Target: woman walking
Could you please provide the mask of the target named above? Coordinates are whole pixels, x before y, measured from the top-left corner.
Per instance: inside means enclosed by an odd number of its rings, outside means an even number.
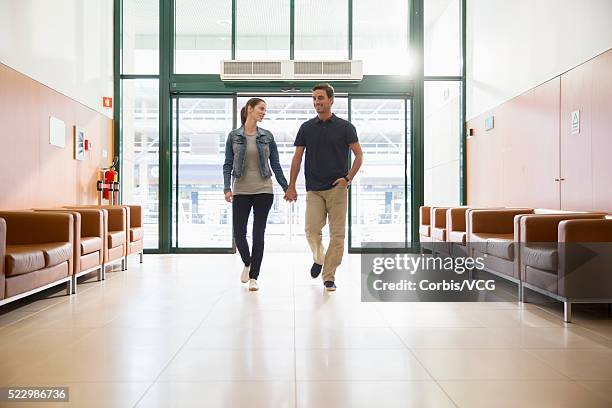
[[[240,278],[243,283],[249,283],[249,291],[258,291],[257,281],[260,271],[264,249],[264,238],[268,215],[273,202],[273,188],[271,176],[273,172],[277,181],[285,192],[289,188],[281,167],[277,147],[271,132],[257,126],[257,123],[262,121],[266,113],[266,102],[259,98],[250,98],[241,110],[241,127],[230,132],[227,139],[225,153],[225,161],[223,167],[225,200],[232,203],[234,239],[244,265]],[[252,250],[250,254],[246,234],[246,228],[252,207],[254,216]]]

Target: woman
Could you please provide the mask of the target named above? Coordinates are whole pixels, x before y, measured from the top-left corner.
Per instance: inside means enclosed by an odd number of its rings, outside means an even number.
[[[259,290],[257,282],[264,251],[264,236],[268,215],[273,202],[273,189],[271,176],[273,172],[277,181],[286,192],[288,185],[280,165],[277,147],[271,132],[258,127],[256,123],[262,121],[266,112],[266,104],[261,98],[251,98],[241,110],[241,127],[230,132],[226,143],[225,160],[223,167],[225,201],[232,202],[234,238],[244,265],[240,278],[243,283],[249,282],[249,291]],[[252,254],[249,254],[249,248],[246,238],[246,229],[252,207],[254,215]]]

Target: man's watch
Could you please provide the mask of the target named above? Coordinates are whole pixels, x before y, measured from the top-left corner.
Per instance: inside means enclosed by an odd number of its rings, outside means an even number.
[[[346,174],[345,176],[342,177],[348,182],[346,183],[350,183],[350,180]]]

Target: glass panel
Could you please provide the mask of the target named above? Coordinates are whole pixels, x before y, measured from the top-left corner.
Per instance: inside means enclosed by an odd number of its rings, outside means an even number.
[[[424,86],[424,98],[425,102],[424,113],[424,183],[424,204],[429,205],[448,206],[460,204],[460,166],[461,110],[461,81],[425,81]]]
[[[178,131],[178,204],[173,194],[173,212],[178,205],[177,221],[178,227],[177,246],[183,248],[232,248],[232,218],[231,205],[225,202],[223,192],[223,182],[222,165],[224,161],[225,143],[233,122],[233,100],[229,98],[179,98]],[[176,150],[176,139],[172,148]]]
[[[231,42],[232,18],[231,1],[205,0],[176,0],[175,17],[175,73],[184,74],[219,74],[222,59],[231,59]]]
[[[124,74],[158,74],[159,70],[159,0],[123,0],[122,25],[122,63],[121,72]]]
[[[461,65],[462,61],[461,46],[461,9],[459,0],[428,0],[424,2],[424,50],[425,54],[424,59],[426,76],[457,76],[461,75]]]
[[[284,251],[289,250],[304,251],[307,247],[304,229],[305,223],[306,196],[303,164],[297,181],[298,201],[288,206],[283,199],[284,193],[278,183],[274,179],[274,203],[269,216],[266,231],[266,250]],[[289,180],[291,162],[295,149],[293,145],[297,132],[302,123],[316,116],[311,97],[294,96],[286,97],[263,97],[267,106],[267,113],[260,126],[273,132],[279,152],[280,161],[285,177]],[[336,97],[333,107],[334,114],[347,120],[348,116],[348,101],[346,97]],[[238,97],[237,109],[241,109],[250,97]],[[328,231],[327,226],[324,230],[324,239],[328,239]],[[249,235],[252,229],[249,225],[247,230]],[[249,222],[252,223],[252,216]]]
[[[405,243],[406,213],[405,201],[408,196],[408,208],[410,208],[410,196],[405,189],[406,166],[410,170],[410,147],[406,156],[406,141],[410,139],[406,129],[411,129],[406,116],[406,101],[401,99],[351,99],[351,121],[355,125],[364,154],[364,164],[352,184],[351,191],[351,247],[358,248],[369,242],[392,242]]]
[[[380,2],[368,0],[353,0],[353,59],[364,61],[363,70],[365,74],[411,74],[409,50],[409,0],[386,0],[383,6]]]
[[[295,0],[295,36],[294,51],[295,59],[310,60],[321,60],[348,59],[348,0]]]
[[[236,31],[236,59],[255,59],[262,60],[275,59],[288,60],[290,43],[290,2],[286,0],[237,0]]]
[[[159,216],[158,206],[159,200],[159,135],[158,80],[140,79],[138,80],[122,80],[122,149],[123,153],[122,176],[122,199],[125,204],[141,204],[143,208],[144,248],[159,248],[159,234],[158,230]]]

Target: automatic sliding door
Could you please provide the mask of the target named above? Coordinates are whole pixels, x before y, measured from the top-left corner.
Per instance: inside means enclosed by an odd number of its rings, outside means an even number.
[[[364,154],[364,163],[351,187],[351,212],[349,220],[351,229],[350,249],[357,250],[367,247],[372,247],[377,243],[397,243],[403,247],[409,239],[410,224],[406,217],[407,211],[410,207],[410,133],[410,99],[363,99],[351,98],[351,122],[355,125]]]
[[[173,203],[174,243],[176,248],[221,249],[232,249],[232,216],[231,205],[224,201],[222,167],[224,160],[225,144],[228,132],[233,128],[233,98],[177,98],[175,108],[175,130],[173,139],[174,163]]]
[[[302,123],[316,116],[311,96],[273,96],[257,95],[266,101],[267,113],[260,126],[272,132],[278,147],[280,162],[285,176],[289,182],[291,161],[295,150],[294,143],[296,135]],[[306,193],[305,188],[304,171],[302,167],[297,183],[298,199],[296,203],[289,205],[283,200],[284,192],[274,179],[274,202],[270,212],[266,229],[266,248],[272,250],[286,250],[290,248],[294,250],[306,250],[307,246],[304,229],[305,225]],[[347,119],[348,115],[348,98],[336,96],[332,111],[338,116]],[[240,96],[237,100],[237,111],[241,109],[250,98],[249,96]],[[328,238],[328,227],[323,230],[324,238]],[[250,233],[251,227],[246,230]]]

